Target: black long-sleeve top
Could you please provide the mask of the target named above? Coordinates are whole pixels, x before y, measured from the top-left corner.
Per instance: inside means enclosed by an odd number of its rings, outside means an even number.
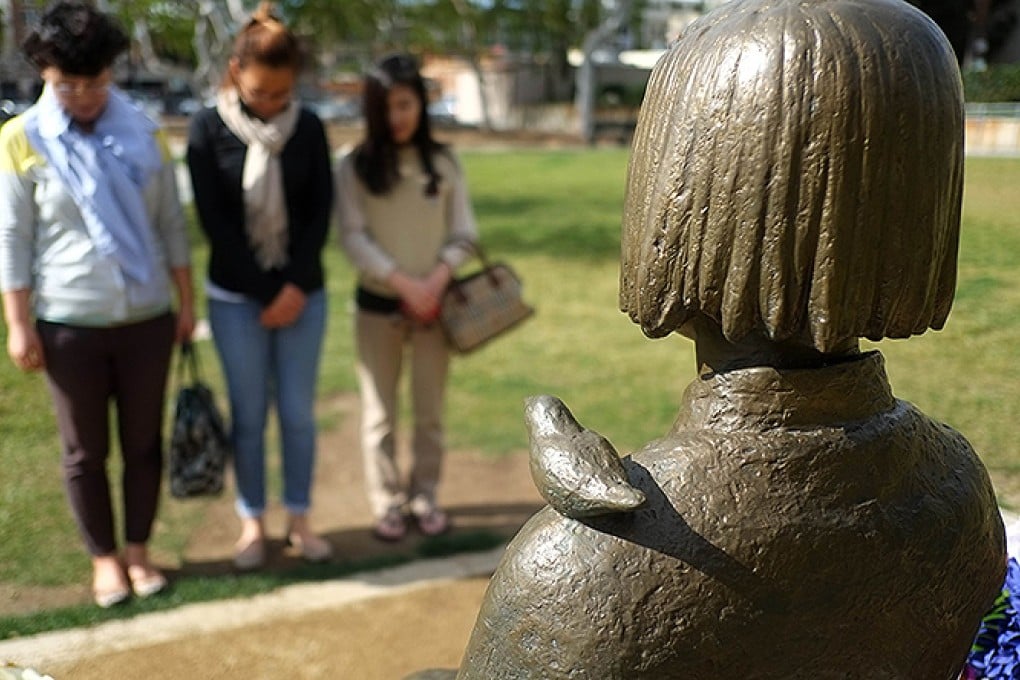
[[[207,108],[196,114],[190,124],[187,159],[192,181],[195,204],[201,227],[211,244],[207,278],[215,285],[226,290],[247,295],[268,306],[286,283],[292,283],[307,293],[323,288],[324,276],[321,255],[328,233],[334,191],[328,142],[321,121],[310,111],[302,109],[294,132],[281,153],[281,161],[288,221],[288,262],[282,269],[263,270],[258,263],[246,235],[242,185],[242,174],[247,147],[230,131],[214,108]]]

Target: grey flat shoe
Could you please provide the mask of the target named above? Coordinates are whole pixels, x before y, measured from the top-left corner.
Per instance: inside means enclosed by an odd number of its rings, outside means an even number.
[[[94,601],[100,608],[107,609],[127,601],[131,593],[130,589],[126,587],[122,587],[111,590],[105,590],[101,591],[97,590],[93,590],[93,597]]]
[[[131,588],[135,595],[140,598],[145,598],[150,597],[164,590],[168,584],[166,577],[161,573],[154,571],[147,574],[143,573],[136,577],[132,573],[133,569],[129,568],[128,575],[131,584]]]
[[[249,571],[257,569],[264,565],[266,558],[266,551],[264,538],[250,542],[236,551],[233,559],[233,563],[236,568],[243,571]]]
[[[297,548],[305,561],[316,563],[328,561],[333,555],[333,547],[329,542],[318,536],[310,535],[310,540],[303,540],[298,534],[288,531],[286,541],[287,546]]]

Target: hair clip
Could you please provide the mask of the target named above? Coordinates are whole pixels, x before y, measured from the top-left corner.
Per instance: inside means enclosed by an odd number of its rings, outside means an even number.
[[[395,83],[389,73],[378,67],[373,66],[367,70],[365,74],[367,78],[373,79],[377,81],[385,88],[390,88]]]

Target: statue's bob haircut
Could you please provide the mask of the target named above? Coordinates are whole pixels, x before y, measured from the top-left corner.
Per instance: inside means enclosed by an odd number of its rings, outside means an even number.
[[[852,338],[905,337],[944,325],[954,293],[963,175],[963,92],[956,59],[947,39],[930,19],[901,0],[736,0],[691,25],[653,69],[639,117],[628,174],[622,240],[620,307],[651,337],[667,336],[699,313],[717,321],[731,342],[756,332],[776,341],[800,339],[825,352]]]

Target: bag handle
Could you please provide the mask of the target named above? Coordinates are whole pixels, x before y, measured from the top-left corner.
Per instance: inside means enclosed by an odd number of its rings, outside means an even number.
[[[190,340],[184,342],[180,345],[179,356],[177,364],[176,377],[178,385],[184,384],[185,374],[186,372],[192,383],[199,382],[201,378],[201,372],[198,354]]]
[[[452,242],[451,245],[456,245],[472,253],[482,264],[483,270],[493,286],[498,288],[500,281],[493,268],[491,262],[488,258],[485,250],[478,241],[466,239],[459,239]],[[450,287],[458,287],[458,280],[451,280]]]
[[[485,269],[489,268],[491,264],[486,254],[485,250],[478,241],[463,239],[454,241],[452,245],[456,245],[463,248],[479,259]]]

